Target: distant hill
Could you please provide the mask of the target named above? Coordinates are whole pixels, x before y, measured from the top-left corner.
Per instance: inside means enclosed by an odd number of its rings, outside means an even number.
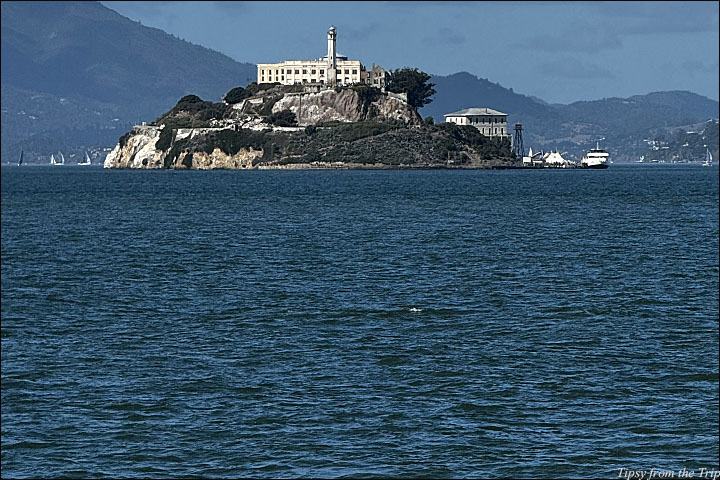
[[[130,123],[154,118],[177,102],[179,98],[191,93],[216,101],[231,88],[247,84],[255,78],[255,64],[240,63],[222,54],[181,40],[158,29],[143,26],[96,2],[37,2],[3,1],[2,6],[2,145],[3,155],[40,137],[56,137],[56,141],[74,144],[78,148],[90,146],[86,142],[104,144],[109,137],[116,139]]]
[[[575,102],[568,105],[548,104],[538,99],[516,93],[512,90],[465,72],[445,76],[433,76],[430,81],[435,83],[436,94],[432,102],[419,111],[424,116],[432,116],[436,122],[444,121],[443,114],[470,107],[490,107],[507,113],[510,130],[515,123],[523,123],[525,148],[532,146],[535,150],[555,148],[566,152],[569,158],[578,159],[585,150],[600,141],[616,159],[629,161],[646,152],[648,147],[648,140],[670,134],[680,129],[692,130],[697,124],[718,118],[719,105],[717,101],[686,91],[657,92],[625,98],[609,98],[600,100]]]
[[[543,117],[553,115],[552,108],[527,96],[516,93],[512,90],[465,72],[460,72],[447,76],[432,76],[430,80],[435,86],[436,94],[433,101],[422,109],[420,113],[424,116],[432,116],[436,122],[444,121],[443,114],[471,107],[491,107],[509,114],[521,113],[533,116]]]
[[[719,133],[717,120],[710,120],[687,129],[679,129],[673,132],[660,134],[647,142],[647,150],[640,157],[643,162],[680,163],[690,162],[699,163],[705,160],[706,153],[708,149],[716,160],[718,156],[718,142]]]
[[[233,87],[248,85],[256,76],[255,64],[237,62],[222,54],[181,40],[158,29],[143,26],[96,2],[46,2],[2,1],[2,73],[2,157],[7,161],[17,156],[22,147],[28,164],[61,148],[68,154],[86,149],[98,156],[100,147],[112,147],[131,124],[154,120],[187,94],[194,94],[205,100],[216,101]],[[618,160],[631,160],[647,152],[650,140],[670,137],[681,130],[687,131],[718,117],[718,102],[686,91],[657,92],[629,97],[577,102],[567,105],[549,104],[466,72],[460,72],[446,76],[431,76],[437,92],[433,101],[420,110],[422,116],[433,116],[436,123],[444,120],[443,114],[466,108],[487,106],[509,113],[510,129],[516,123],[523,123],[525,146],[537,150],[555,148],[575,159],[598,141]]]

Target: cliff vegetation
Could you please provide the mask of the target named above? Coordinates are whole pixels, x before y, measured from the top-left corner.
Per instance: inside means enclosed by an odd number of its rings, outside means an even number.
[[[111,168],[486,168],[514,165],[515,161],[511,154],[509,141],[484,137],[475,127],[450,124],[435,125],[430,118],[424,122],[402,91],[388,92],[368,86],[359,86],[325,89],[300,85],[253,84],[246,88],[238,87],[229,91],[220,103],[205,101],[194,95],[184,96],[174,107],[147,126],[137,126],[120,138],[118,144],[106,159],[105,166]]]

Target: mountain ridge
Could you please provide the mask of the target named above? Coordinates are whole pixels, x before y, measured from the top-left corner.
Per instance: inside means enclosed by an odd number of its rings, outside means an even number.
[[[96,129],[99,140],[105,141],[104,131],[115,129],[116,117],[122,123],[153,117],[177,103],[178,98],[191,93],[217,100],[231,88],[249,83],[255,74],[255,65],[236,61],[225,55],[177,38],[158,29],[144,26],[96,2],[2,2],[2,103],[22,105],[15,111],[2,107],[2,145],[3,155],[30,137],[69,128]],[[39,94],[47,96],[49,104],[39,105],[31,99]],[[68,103],[76,103],[81,108],[69,108]],[[77,149],[91,146],[77,144]]]
[[[215,101],[232,88],[247,85],[256,77],[255,64],[238,62],[227,56],[127,18],[97,2],[5,2],[2,6],[2,155],[16,156],[20,148],[25,148],[29,164],[34,150],[36,156],[48,155],[53,142],[66,148],[79,150],[112,146],[130,124],[150,121],[188,94]],[[436,84],[434,100],[419,111],[441,123],[444,114],[464,108],[488,106],[507,113],[511,130],[514,123],[523,123],[526,146],[538,149],[555,147],[576,156],[602,138],[617,155],[636,156],[647,147],[644,139],[661,136],[680,127],[694,125],[718,116],[718,102],[687,91],[654,92],[623,98],[618,97],[574,102],[566,105],[548,103],[467,72],[458,72],[447,76],[433,75],[430,81]]]
[[[669,134],[678,127],[691,126],[718,117],[719,102],[688,91],[674,91],[656,92],[624,98],[614,97],[595,100],[585,100],[564,104],[548,104],[528,96],[516,93],[511,89],[464,71],[446,76],[432,76],[430,81],[435,83],[436,94],[433,101],[421,110],[422,116],[432,116],[435,121],[443,121],[442,114],[470,107],[491,107],[508,114],[508,124],[511,131],[515,123],[522,123],[525,148],[531,146],[536,150],[553,148],[567,153],[570,158],[578,160],[583,153],[600,141],[606,144],[614,157],[624,161],[631,161],[645,152],[649,144],[647,140]]]

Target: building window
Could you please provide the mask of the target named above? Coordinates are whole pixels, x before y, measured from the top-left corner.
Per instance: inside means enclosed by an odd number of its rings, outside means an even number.
[[[337,69],[337,74],[342,74],[342,69]]]
[[[303,69],[302,73],[305,74],[307,74],[307,69]]]
[[[295,69],[295,74],[299,74],[301,72],[297,69]]]
[[[311,74],[314,74],[312,75],[316,74],[316,70],[314,69],[312,69],[311,72]]]
[[[324,75],[324,69],[320,69],[319,73],[321,74],[319,75]]]
[[[263,75],[265,74],[265,70],[263,68],[261,71],[262,76]]]
[[[353,69],[352,72],[353,74],[357,74],[357,69]]]

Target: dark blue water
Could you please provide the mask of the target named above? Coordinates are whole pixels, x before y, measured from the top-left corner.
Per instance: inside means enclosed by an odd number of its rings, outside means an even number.
[[[200,477],[618,477],[619,468],[645,469],[718,468],[718,170],[689,166],[615,166],[605,171],[108,171],[98,168],[44,167],[2,167],[2,476],[7,477]]]

